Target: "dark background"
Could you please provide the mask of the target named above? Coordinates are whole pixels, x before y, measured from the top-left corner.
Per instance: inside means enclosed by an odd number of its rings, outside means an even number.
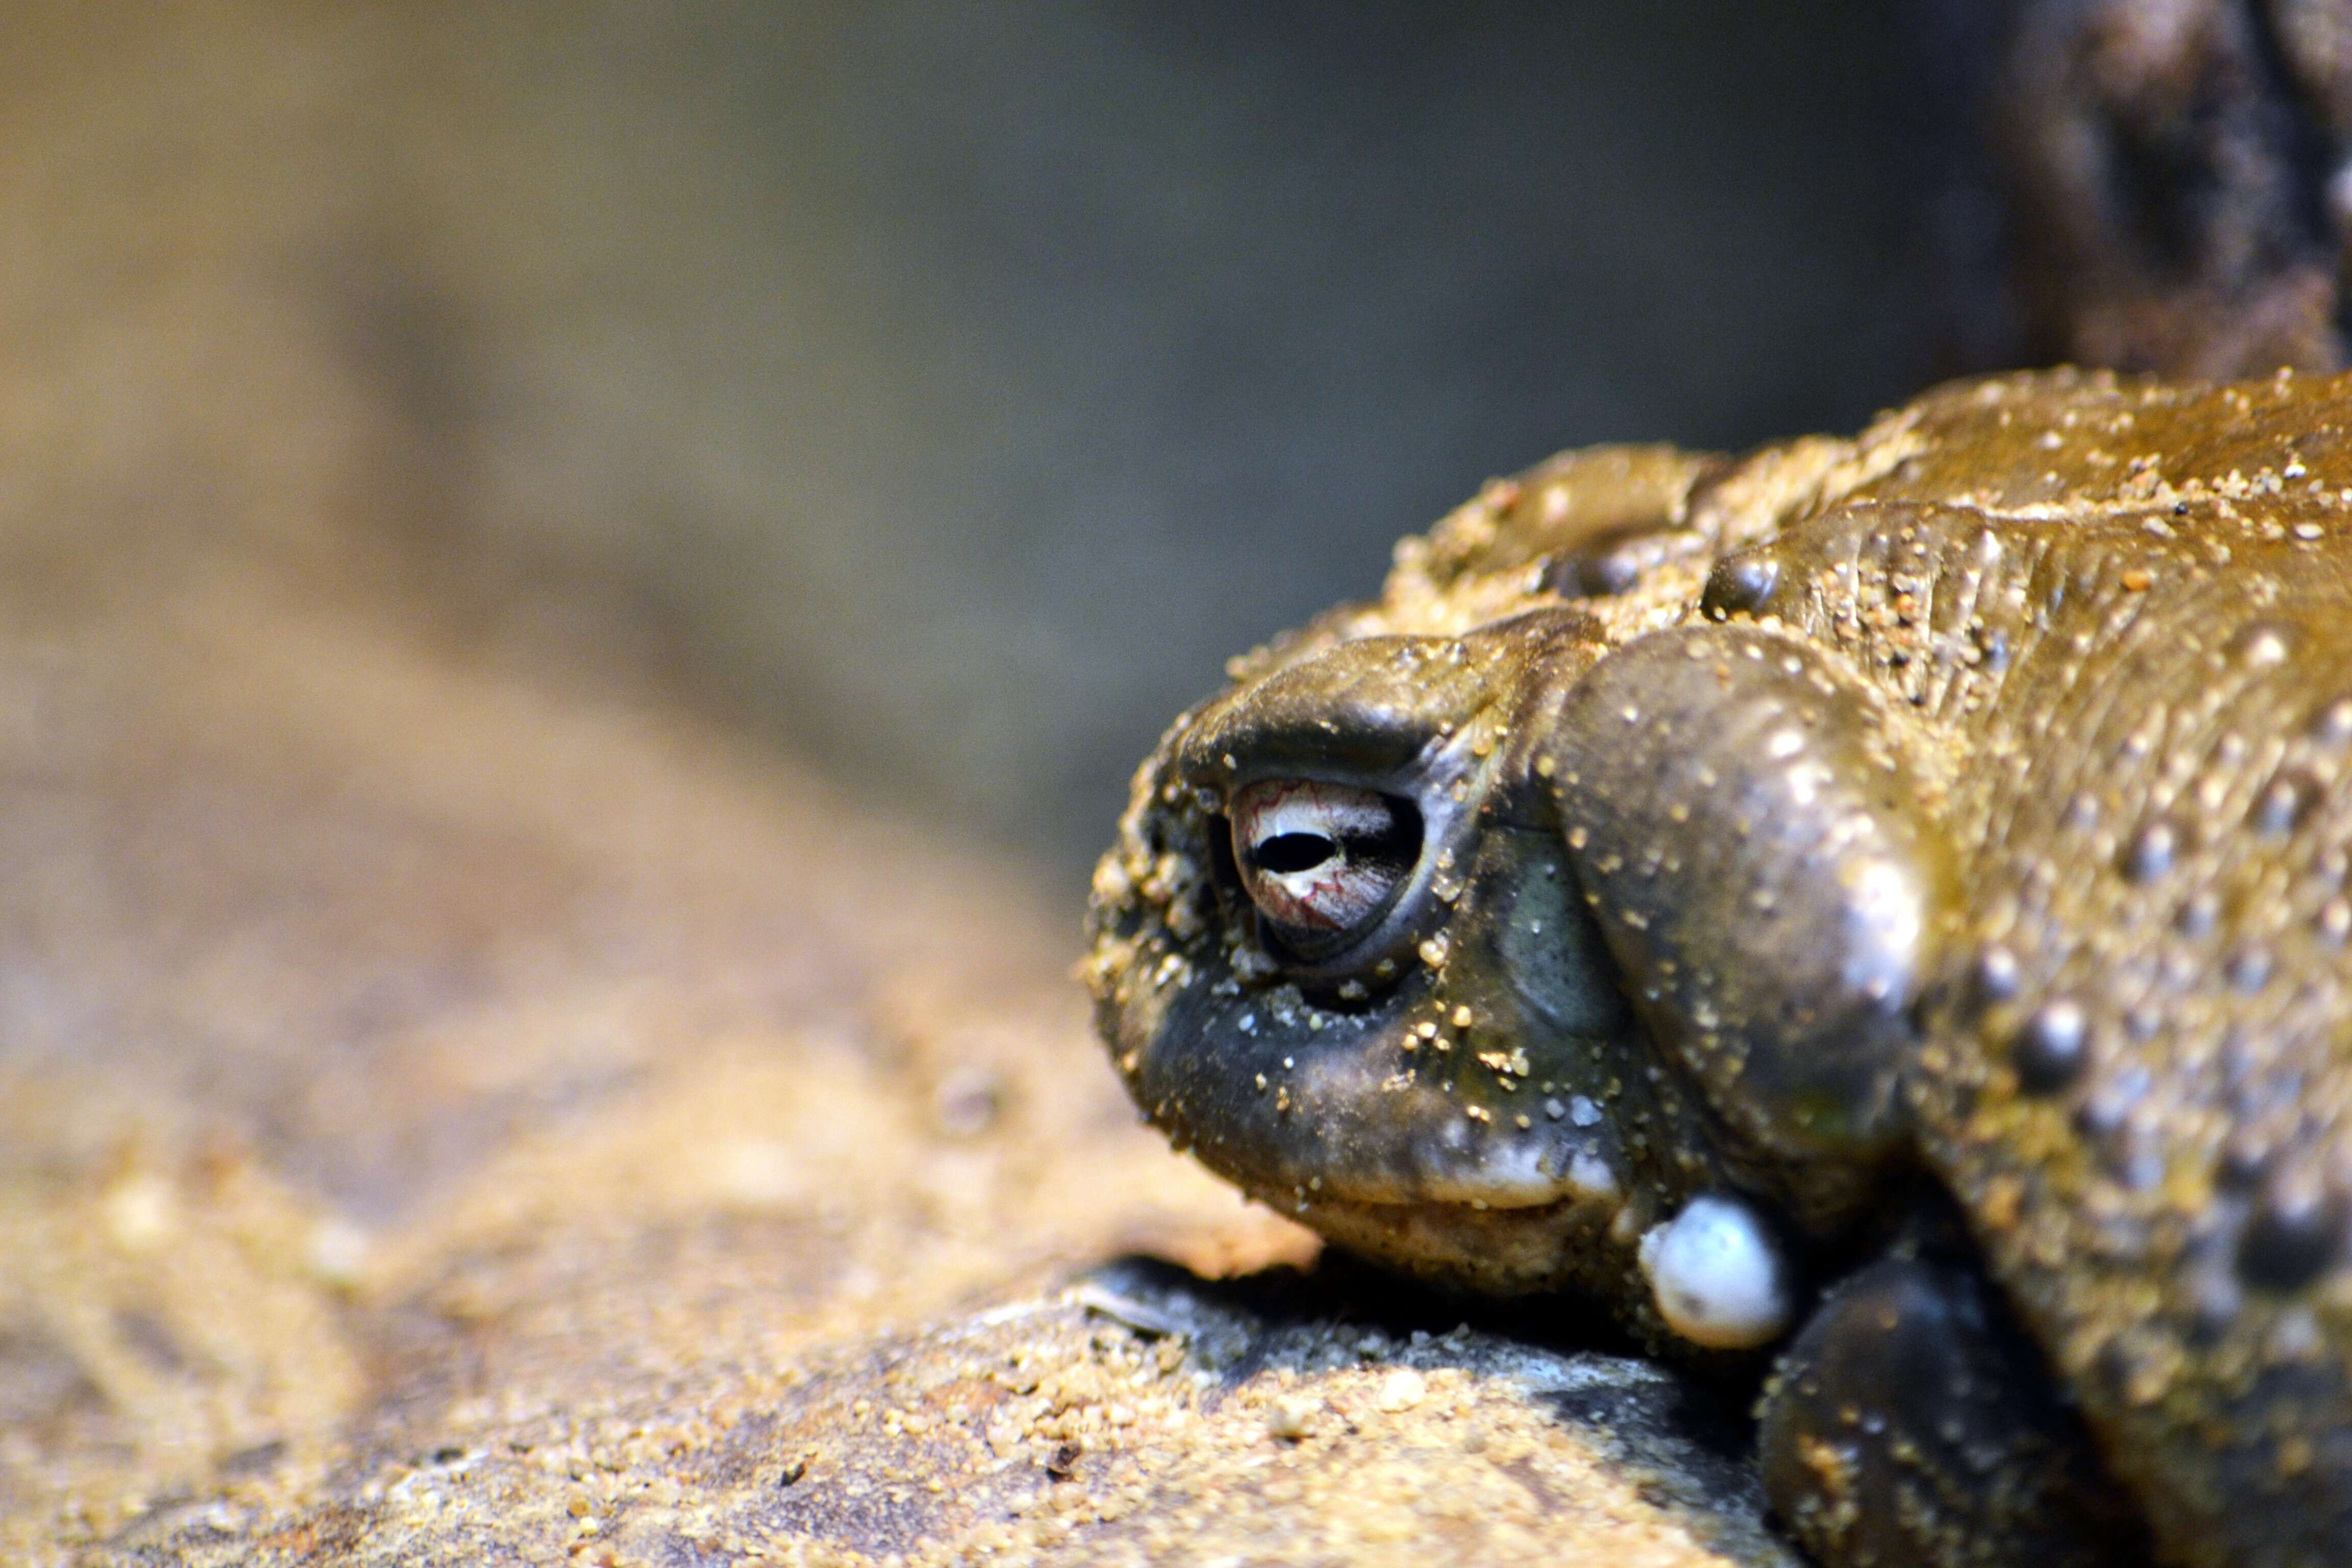
[[[1885,0],[1594,0],[1559,5],[904,4],[68,6],[17,28],[0,127],[0,321],[45,454],[68,437],[97,455],[64,499],[0,495],[16,556],[68,525],[119,526],[130,549],[164,530],[332,552],[359,527],[443,564],[421,580],[491,639],[628,623],[638,641],[590,632],[846,780],[958,832],[1010,845],[1068,887],[1108,833],[1129,768],[1176,709],[1216,686],[1223,658],[1338,598],[1375,589],[1395,535],[1424,526],[1478,484],[1568,445],[1630,437],[1725,447],[1860,422],[1937,374],[1957,331],[1946,285],[1989,221],[1938,194],[1958,42],[1921,48],[1912,16]]]
[[[744,281],[762,300],[735,364],[770,484],[818,487],[848,534],[812,559],[803,530],[780,517],[689,522],[703,542],[662,564],[666,589],[705,632],[743,699],[792,733],[1070,863],[1098,847],[1131,765],[1176,709],[1216,686],[1223,658],[1339,597],[1375,590],[1392,540],[1464,499],[1480,480],[1575,443],[1645,438],[1727,447],[1862,420],[1922,379],[1917,228],[1923,177],[1906,38],[1885,4],[1586,4],[1555,5],[1230,5],[873,8],[803,40],[765,34],[703,106],[721,137],[765,151]],[[816,386],[793,374],[812,360],[837,367]]]

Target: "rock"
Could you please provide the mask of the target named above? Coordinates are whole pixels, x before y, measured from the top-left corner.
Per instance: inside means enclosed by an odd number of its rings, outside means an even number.
[[[1319,1268],[1307,1234],[1242,1201],[1136,1127],[1066,976],[1076,927],[1005,868],[950,849],[595,670],[485,654],[390,589],[234,553],[8,622],[0,660],[0,1558],[38,1563],[950,1563],[984,1554],[1073,1562],[1421,1560],[1433,1542],[1486,1562],[1783,1563],[1713,1397],[1650,1365],[1493,1327],[1455,1331],[1445,1310],[1361,1270]]]
[[[1795,1563],[1759,1524],[1755,1484],[1743,1463],[1693,1441],[1686,1388],[1654,1365],[1620,1356],[1549,1352],[1469,1329],[1389,1333],[1353,1320],[1286,1313],[1264,1277],[1243,1286],[1209,1287],[1168,1266],[1129,1262],[1097,1271],[1078,1288],[1014,1300],[992,1310],[809,1349],[771,1365],[710,1359],[606,1387],[591,1407],[565,1401],[379,1437],[348,1463],[328,1499],[277,1513],[205,1495],[157,1506],[107,1543],[111,1560],[229,1564],[275,1552],[298,1561],[609,1561],[962,1562],[979,1555],[1097,1563],[1390,1561],[1443,1542],[1458,1561],[1555,1563],[1564,1549],[1627,1562]],[[1388,1392],[1408,1378],[1430,1391],[1419,1413],[1393,1407]]]

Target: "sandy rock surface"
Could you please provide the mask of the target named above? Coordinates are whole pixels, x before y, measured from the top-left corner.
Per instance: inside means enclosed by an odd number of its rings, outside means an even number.
[[[998,867],[873,814],[640,690],[468,647],[394,592],[242,558],[89,579],[70,595],[15,584],[0,675],[0,1560],[42,1563],[1384,1561],[1777,1563],[1721,1401],[1553,1324],[1544,1336],[1454,1328],[1455,1311],[1317,1258],[1306,1233],[1233,1195],[1135,1125],[1067,980],[1076,922]]]

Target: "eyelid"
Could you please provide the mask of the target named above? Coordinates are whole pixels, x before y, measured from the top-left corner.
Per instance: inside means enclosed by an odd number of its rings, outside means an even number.
[[[1453,640],[1423,637],[1382,637],[1352,640],[1210,703],[1197,716],[1182,742],[1176,761],[1178,774],[1194,784],[1232,788],[1266,778],[1324,778],[1381,788],[1380,781],[1402,774],[1479,704],[1484,676],[1455,656]]]

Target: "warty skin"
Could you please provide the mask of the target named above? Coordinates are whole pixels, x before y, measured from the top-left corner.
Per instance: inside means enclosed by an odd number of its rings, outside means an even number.
[[[1088,975],[1111,1056],[1145,1115],[1217,1172],[1351,1250],[1471,1291],[1591,1295],[1662,1353],[1765,1372],[1761,1459],[1781,1519],[1825,1563],[2089,1563],[2146,1560],[2231,1566],[2352,1562],[2352,380],[2296,378],[2197,389],[2054,372],[1940,388],[1852,440],[1808,438],[1732,461],[1653,447],[1571,452],[1487,490],[1399,552],[1385,590],[1234,662],[1230,689],[1180,718],[1147,763],[1094,890]],[[1786,1313],[1749,1272],[1654,1279],[1643,1243],[1702,1199],[1727,1203],[1739,1247],[1785,1275]],[[1749,1305],[1711,1331],[1706,1291]]]

